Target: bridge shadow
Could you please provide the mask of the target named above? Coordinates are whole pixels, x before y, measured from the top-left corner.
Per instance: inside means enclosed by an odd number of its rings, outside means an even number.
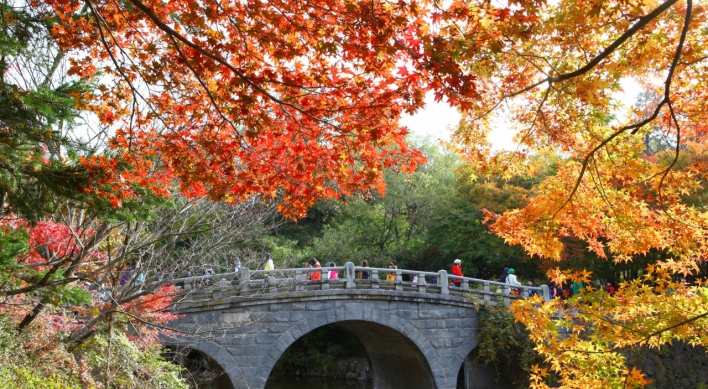
[[[184,368],[180,374],[190,385],[191,388],[202,389],[234,389],[232,382],[225,370],[219,363],[210,357],[204,352],[186,347],[169,346],[163,357]]]
[[[314,329],[309,334],[319,331],[323,331],[330,327],[336,328],[335,333],[345,334],[350,339],[339,340],[348,345],[358,347],[364,355],[372,372],[374,387],[383,389],[394,388],[435,388],[434,376],[424,354],[409,338],[398,331],[391,328],[374,322],[358,320],[345,320]],[[280,358],[288,358],[288,354],[293,348],[302,347],[296,339]],[[339,339],[327,339],[323,341],[337,342]]]

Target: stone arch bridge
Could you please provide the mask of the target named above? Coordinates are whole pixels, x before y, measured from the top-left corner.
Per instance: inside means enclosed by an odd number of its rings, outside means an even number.
[[[182,316],[171,324],[179,332],[163,340],[166,345],[195,350],[207,356],[222,367],[234,389],[263,389],[273,367],[287,348],[303,335],[324,325],[336,325],[355,338],[368,358],[376,389],[456,389],[459,371],[464,371],[466,388],[483,388],[488,378],[470,362],[469,355],[479,342],[477,313],[479,308],[535,293],[549,299],[548,288],[544,285],[538,288],[520,287],[521,296],[513,295],[506,284],[449,275],[444,270],[436,273],[355,267],[351,262],[338,268],[296,269],[246,272],[238,275],[231,273],[177,280],[185,291],[172,310]],[[388,272],[395,273],[395,281],[384,281]],[[330,270],[338,271],[337,279],[328,278]],[[311,281],[312,273],[321,273],[319,280]],[[367,272],[368,279],[360,275]]]

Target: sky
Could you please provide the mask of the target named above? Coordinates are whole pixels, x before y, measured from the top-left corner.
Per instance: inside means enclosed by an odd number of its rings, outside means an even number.
[[[406,115],[401,119],[401,124],[408,127],[412,134],[423,137],[428,136],[435,140],[441,140],[445,141],[449,140],[452,132],[461,117],[458,111],[445,102],[435,102],[433,94],[428,94],[425,99],[426,107],[413,116]],[[510,129],[504,123],[499,123],[496,129],[490,133],[489,137],[495,149],[515,149],[517,145],[511,141],[515,132]]]
[[[432,92],[425,97],[426,107],[412,116],[406,115],[401,119],[401,124],[408,127],[412,134],[423,137],[429,137],[434,140],[449,140],[453,129],[457,124],[461,116],[458,111],[445,102],[435,102]],[[495,150],[515,150],[517,146],[513,141],[514,132],[502,118],[497,123],[495,128],[488,136]],[[641,90],[638,83],[629,78],[619,81],[625,92],[615,94],[615,98],[623,102],[626,108],[632,106]],[[620,120],[623,116],[622,112],[617,112]]]

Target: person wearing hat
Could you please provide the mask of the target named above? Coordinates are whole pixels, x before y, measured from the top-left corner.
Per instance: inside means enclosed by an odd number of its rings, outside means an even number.
[[[502,283],[506,283],[507,281],[508,274],[509,268],[507,267],[505,267],[501,275],[498,280],[498,282]]]
[[[521,283],[518,281],[513,268],[508,269],[507,283],[511,286],[521,286]],[[516,294],[520,294],[518,289],[512,289],[512,293]]]
[[[459,259],[455,259],[451,270],[453,275],[462,277],[463,273],[461,267],[461,260]],[[462,283],[462,280],[455,279],[453,282],[455,287],[460,287]]]

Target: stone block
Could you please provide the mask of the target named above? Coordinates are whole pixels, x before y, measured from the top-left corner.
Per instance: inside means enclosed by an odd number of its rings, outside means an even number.
[[[326,311],[326,319],[327,323],[331,323],[330,324],[336,321],[336,315],[334,311],[334,309],[329,309],[331,310]]]
[[[303,334],[299,327],[296,325],[286,332],[289,333],[292,337],[292,338],[296,340],[300,338]]]
[[[372,310],[371,315],[371,321],[384,325],[388,325],[389,322],[392,316],[387,312],[382,310]]]
[[[274,312],[268,315],[267,315],[265,320],[269,322],[287,322],[291,321],[290,318],[291,312],[285,311],[280,311],[278,312]]]
[[[270,347],[268,346],[261,346],[255,345],[257,346],[247,346],[239,347],[238,354],[240,356],[257,356],[261,357],[267,353]]]
[[[476,335],[476,330],[471,328],[462,328],[458,330],[458,335],[460,338],[465,339],[471,336]]]
[[[307,321],[302,321],[298,323],[298,327],[300,331],[303,335],[309,333],[311,330],[311,328]]]
[[[314,315],[310,315],[306,320],[311,330],[318,328],[320,326],[316,316]]]
[[[265,386],[267,379],[267,377],[257,376],[251,380],[250,388],[253,389],[263,389]]]
[[[281,322],[277,323],[268,323],[265,327],[267,332],[272,333],[281,333],[288,330],[292,325],[291,323],[287,322]]]
[[[441,348],[437,349],[436,348],[437,355],[442,359],[449,359],[455,356],[455,352],[456,350],[444,347]]]
[[[422,310],[422,308],[419,312],[419,317],[422,319],[446,319],[450,317],[454,317],[454,313],[457,311],[453,311],[437,308],[439,309]]]
[[[445,330],[437,329],[420,329],[421,333],[429,339],[433,339],[442,338],[447,336],[444,331]]]
[[[235,360],[239,367],[243,368],[260,366],[259,365],[262,358],[261,356],[236,356],[232,358]]]
[[[289,312],[289,321],[294,322],[298,322],[306,318],[308,314],[308,312],[302,311],[291,311],[293,312]]]
[[[392,312],[393,314],[402,319],[409,320],[415,320],[419,318],[419,313],[417,309],[413,309],[409,310],[396,310]]]
[[[433,348],[437,349],[446,347],[446,340],[444,339],[434,339],[430,341],[430,343]]]
[[[325,310],[326,308],[325,304],[322,302],[308,302],[306,305],[306,310],[309,311],[318,311]]]
[[[286,332],[284,333],[283,333],[279,339],[280,339],[287,343],[288,344],[292,344],[296,339],[290,332]]]
[[[344,311],[345,311],[344,315],[346,320],[361,320],[363,316],[363,307],[361,303],[350,303],[344,306]]]
[[[432,329],[439,328],[440,326],[437,320],[418,320],[413,322],[413,325],[419,329]]]
[[[254,338],[255,338],[255,343],[258,344],[269,344],[273,342],[275,337],[271,334],[256,334]]]

